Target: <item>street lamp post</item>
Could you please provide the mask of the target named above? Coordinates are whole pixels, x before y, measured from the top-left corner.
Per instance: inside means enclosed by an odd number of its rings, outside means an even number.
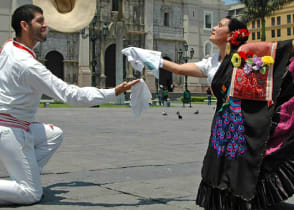
[[[187,43],[185,43],[184,46],[184,51],[181,50],[183,49],[179,49],[178,53],[179,63],[183,63],[181,62],[187,63],[188,61],[188,59],[192,59],[195,51],[194,50],[192,47],[190,50],[190,56],[188,56],[188,51],[189,47]],[[185,75],[185,88],[183,102],[183,107],[185,103],[190,103],[190,108],[191,106],[191,97],[190,93],[188,89],[188,77],[189,76]]]
[[[183,49],[179,49],[178,53],[179,57],[179,61],[181,64],[183,60],[185,64],[186,63],[188,62],[188,59],[192,59],[195,51],[194,50],[192,47],[190,50],[190,56],[188,56],[188,48],[189,48],[188,44],[185,43],[184,46],[184,51],[181,50]],[[188,78],[185,74],[185,90],[188,90]]]
[[[91,63],[92,67],[92,86],[95,87],[96,87],[96,68],[95,68],[97,64],[96,57],[96,52],[95,50],[96,46],[96,42],[97,38],[96,29],[97,16],[95,13],[94,19],[92,21],[90,29],[90,38],[92,42],[92,59]]]

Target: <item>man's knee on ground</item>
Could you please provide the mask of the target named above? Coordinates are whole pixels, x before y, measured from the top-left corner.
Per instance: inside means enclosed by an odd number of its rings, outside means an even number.
[[[54,140],[56,144],[61,144],[63,140],[63,131],[58,127],[54,126],[53,128],[54,132],[54,137],[55,135]]]

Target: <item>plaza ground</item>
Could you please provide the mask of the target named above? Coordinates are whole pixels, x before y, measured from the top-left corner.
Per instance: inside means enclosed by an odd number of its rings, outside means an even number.
[[[42,176],[45,196],[41,202],[32,206],[17,206],[1,208],[5,209],[60,210],[108,209],[121,210],[131,210],[135,209],[154,210],[203,210],[195,205],[195,199],[200,177],[202,162],[208,143],[210,124],[214,111],[214,107],[203,104],[193,104],[191,108],[183,108],[179,105],[171,107],[152,108],[144,112],[140,119],[135,119],[131,108],[40,108],[37,115],[38,121],[49,122],[63,129],[64,133],[64,142],[44,169]],[[294,209],[294,204],[284,204],[275,209]],[[0,178],[7,178],[7,174],[4,168],[0,163]],[[177,110],[182,115],[183,119],[178,119]],[[294,199],[290,199],[288,203],[294,203]],[[164,111],[168,115],[163,115]]]

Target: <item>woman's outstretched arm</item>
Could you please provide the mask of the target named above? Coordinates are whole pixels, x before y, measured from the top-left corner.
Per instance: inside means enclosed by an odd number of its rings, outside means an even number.
[[[195,77],[206,77],[200,69],[198,66],[193,63],[178,64],[167,60],[163,60],[163,69],[164,69],[168,71],[178,74],[183,75]]]

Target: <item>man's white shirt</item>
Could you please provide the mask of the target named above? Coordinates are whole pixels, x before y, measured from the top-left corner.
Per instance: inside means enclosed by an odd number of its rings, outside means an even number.
[[[98,89],[94,87],[85,87],[81,88],[75,85],[70,85],[58,78],[49,70],[35,58],[34,52],[20,43],[13,41],[9,41],[4,46],[0,54],[0,113],[7,113],[20,120],[33,121],[35,120],[35,114],[38,108],[42,94],[49,96],[57,100],[73,106],[92,106],[111,101],[115,98],[115,89]]]

